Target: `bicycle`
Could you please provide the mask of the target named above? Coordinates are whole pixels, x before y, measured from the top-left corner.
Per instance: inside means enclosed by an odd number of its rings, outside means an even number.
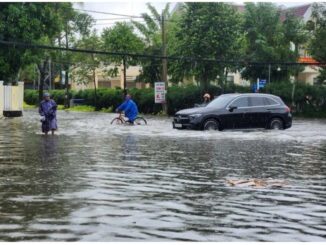
[[[128,123],[129,122],[125,120],[123,113],[120,112],[119,116],[114,118],[111,122],[111,124],[115,124],[119,125]],[[147,123],[146,119],[140,116],[137,116],[134,121],[135,124],[138,125],[147,125]]]

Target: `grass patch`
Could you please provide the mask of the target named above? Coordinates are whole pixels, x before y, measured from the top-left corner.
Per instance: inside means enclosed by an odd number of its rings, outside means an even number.
[[[35,105],[31,105],[27,104],[24,100],[23,105],[23,109],[34,109],[38,107]]]
[[[95,111],[95,107],[91,106],[83,105],[78,105],[80,106],[76,106],[66,109],[63,108],[64,110],[69,111],[84,112],[93,112]]]
[[[65,110],[64,105],[57,105],[57,110],[64,110],[64,108]]]
[[[326,117],[326,112],[324,111],[318,111],[320,112],[312,111],[307,111],[309,112],[297,113],[293,113],[294,118],[295,117],[304,118],[308,118],[325,119]]]
[[[108,108],[102,108],[100,111],[100,112],[111,113],[113,112],[113,106],[112,106]]]

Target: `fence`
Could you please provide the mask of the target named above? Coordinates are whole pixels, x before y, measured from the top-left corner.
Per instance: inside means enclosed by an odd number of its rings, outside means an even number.
[[[0,81],[0,115],[2,115],[6,117],[17,117],[22,116],[23,107],[24,89],[24,83],[22,82],[18,82],[18,86],[10,86],[12,85],[5,86],[3,85],[3,81]]]

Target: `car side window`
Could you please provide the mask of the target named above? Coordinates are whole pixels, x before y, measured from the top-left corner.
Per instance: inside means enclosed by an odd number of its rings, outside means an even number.
[[[243,107],[247,107],[249,106],[248,97],[243,97],[239,98],[232,102],[230,106],[234,106],[238,108]]]
[[[265,105],[264,101],[264,97],[251,97],[250,99],[251,101],[250,106],[263,106]]]
[[[267,105],[277,105],[278,104],[275,100],[268,98],[265,97],[264,100],[264,104]]]

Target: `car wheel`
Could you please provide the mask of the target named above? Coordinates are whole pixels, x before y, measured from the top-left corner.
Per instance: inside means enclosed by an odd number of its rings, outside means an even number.
[[[281,119],[275,118],[271,120],[270,123],[270,129],[275,130],[280,130],[284,129],[283,123]]]
[[[204,124],[203,129],[206,130],[217,130],[219,129],[219,125],[218,121],[217,121],[214,119],[208,119],[208,120],[204,122]]]

